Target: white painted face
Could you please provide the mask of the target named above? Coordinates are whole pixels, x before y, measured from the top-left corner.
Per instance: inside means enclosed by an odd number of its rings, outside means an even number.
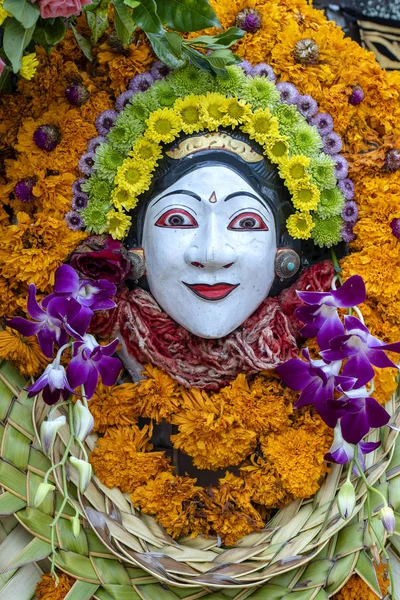
[[[184,176],[150,202],[145,218],[143,240],[147,277],[152,294],[164,311],[178,323],[194,334],[204,338],[219,338],[227,335],[247,319],[268,295],[274,279],[274,262],[276,250],[276,234],[273,214],[250,185],[239,175],[227,167],[217,165],[199,168]]]

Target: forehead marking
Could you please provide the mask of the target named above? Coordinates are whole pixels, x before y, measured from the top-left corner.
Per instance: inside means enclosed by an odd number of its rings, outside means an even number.
[[[217,201],[217,199],[215,191],[214,190],[209,199],[210,204],[211,203],[216,203]]]

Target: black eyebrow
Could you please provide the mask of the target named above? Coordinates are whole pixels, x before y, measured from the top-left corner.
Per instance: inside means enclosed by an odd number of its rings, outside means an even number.
[[[255,199],[264,205],[263,201],[260,198],[253,194],[249,192],[243,191],[240,191],[229,194],[224,200],[224,202],[226,202],[234,197],[243,196],[249,197]]]
[[[191,191],[187,190],[175,190],[164,195],[157,200],[153,205],[153,206],[159,202],[161,200],[169,196],[178,194],[190,196],[199,201],[200,202],[202,201],[201,197],[197,194]]]

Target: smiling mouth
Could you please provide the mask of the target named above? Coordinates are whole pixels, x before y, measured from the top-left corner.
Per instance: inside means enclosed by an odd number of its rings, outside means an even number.
[[[233,290],[237,288],[240,284],[233,285],[226,283],[218,283],[213,285],[205,284],[190,284],[183,282],[185,286],[195,293],[199,297],[204,299],[214,301],[223,299],[227,297]]]

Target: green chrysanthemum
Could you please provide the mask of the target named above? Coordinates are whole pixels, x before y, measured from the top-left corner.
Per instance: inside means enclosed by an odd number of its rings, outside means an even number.
[[[273,109],[280,100],[280,95],[274,84],[266,77],[257,76],[253,78],[248,76],[245,79],[242,89],[237,92],[238,96],[244,99],[251,104],[253,108],[266,108]]]
[[[158,108],[169,107],[173,105],[177,98],[177,96],[171,84],[166,80],[160,80],[162,81],[157,81],[152,85],[150,90],[153,97],[156,103]]]
[[[119,117],[115,125],[108,135],[107,139],[111,142],[113,147],[122,153],[125,154],[131,150],[138,137],[143,134],[145,127],[144,123],[141,120],[134,118],[130,115],[124,112]]]
[[[90,232],[98,234],[102,234],[108,229],[108,225],[107,214],[111,208],[111,204],[107,202],[93,202],[91,201],[85,209],[81,211],[81,216],[83,217],[86,229]]]
[[[320,152],[322,145],[322,141],[317,129],[314,127],[306,124],[296,126],[290,133],[290,135],[292,142],[292,149],[300,155],[311,156],[315,156]]]
[[[95,175],[91,177],[90,184],[90,188],[89,195],[90,201],[105,203],[109,202],[111,198],[111,194],[113,189],[113,185],[107,181],[100,179]]]
[[[320,201],[317,210],[317,212],[320,217],[325,219],[333,216],[340,215],[345,203],[345,198],[341,191],[336,187],[332,188],[323,190],[320,195]]]
[[[226,70],[227,76],[223,78],[217,74],[216,80],[217,88],[219,92],[223,93],[228,96],[236,96],[241,88],[242,88],[246,81],[246,76],[241,68],[233,65],[228,65],[230,66],[226,66]]]
[[[184,97],[190,94],[202,95],[212,91],[215,89],[215,83],[212,75],[204,71],[200,71],[190,64],[188,66],[178,69],[169,76],[168,79],[177,96]]]
[[[94,161],[94,167],[99,178],[112,182],[113,182],[118,167],[121,166],[124,159],[123,155],[115,148],[113,147],[111,143],[103,143],[96,150]],[[90,182],[93,177],[91,177],[89,181]],[[90,187],[89,189],[86,191],[90,191]]]
[[[324,219],[317,216],[313,217],[314,225],[312,232],[312,237],[315,243],[316,244],[321,247],[330,247],[340,242],[342,238],[341,234],[341,230],[343,223],[343,221],[340,216],[335,216]]]
[[[282,135],[285,135],[290,132],[299,125],[303,125],[307,122],[294,105],[279,104],[273,108],[273,114],[278,118],[279,124],[279,130]]]
[[[130,102],[123,111],[120,116],[126,117],[130,119],[133,118],[138,120],[144,123],[152,112],[158,108],[158,104],[153,94],[151,88],[145,92],[138,93],[131,98]]]
[[[335,170],[335,164],[331,157],[325,154],[321,154],[313,159],[310,164],[309,171],[311,175],[313,183],[315,183],[320,189],[331,188],[335,187],[336,183]]]

